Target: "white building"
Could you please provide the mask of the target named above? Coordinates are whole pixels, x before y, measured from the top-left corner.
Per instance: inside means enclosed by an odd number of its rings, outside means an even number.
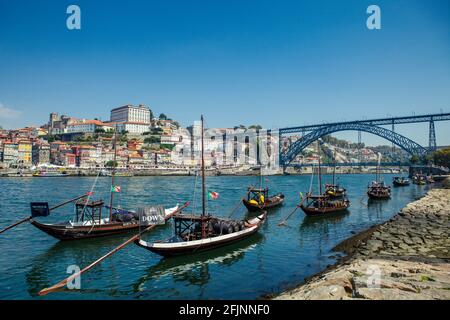
[[[151,112],[149,108],[143,105],[136,106],[130,105],[124,105],[126,106],[119,107],[111,110],[110,121],[113,122],[132,122],[146,124],[150,125],[151,121]]]
[[[114,127],[116,127],[118,132],[127,132],[133,134],[143,134],[144,132],[148,132],[150,129],[150,124],[146,124],[137,122],[118,122],[114,123],[108,123]]]
[[[98,129],[102,129],[105,131],[109,131],[113,130],[113,127],[102,122],[97,120],[82,120],[82,121],[70,123],[67,127],[66,129],[67,133],[94,133]]]

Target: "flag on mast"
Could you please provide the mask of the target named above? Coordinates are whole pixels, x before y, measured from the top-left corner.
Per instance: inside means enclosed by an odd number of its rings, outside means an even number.
[[[117,193],[121,192],[121,187],[119,186],[111,186],[111,192],[113,193]]]

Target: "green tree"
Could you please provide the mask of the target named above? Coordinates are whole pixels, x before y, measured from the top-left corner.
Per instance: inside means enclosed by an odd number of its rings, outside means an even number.
[[[174,149],[175,145],[169,144],[161,144],[160,147],[162,149],[167,149],[171,151]]]
[[[118,162],[116,161],[110,160],[106,162],[105,166],[111,168],[116,167],[118,166]]]
[[[161,140],[159,136],[151,136],[144,139],[145,144],[146,143],[160,143]]]
[[[412,155],[410,159],[410,162],[413,164],[418,164],[420,161],[420,157],[417,155]]]
[[[160,120],[167,120],[167,116],[163,113],[161,113],[159,117]]]
[[[439,150],[438,150],[433,153],[433,159],[435,164],[440,166],[444,166],[445,167],[450,168],[450,147]]]
[[[254,124],[248,127],[248,129],[250,129],[261,130],[262,128],[262,126],[258,124]]]

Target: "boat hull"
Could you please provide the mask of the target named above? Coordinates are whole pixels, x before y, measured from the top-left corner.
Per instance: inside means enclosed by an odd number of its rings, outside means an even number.
[[[242,198],[242,202],[249,212],[256,212],[265,211],[279,206],[283,204],[285,199],[284,195],[281,194],[270,198],[263,204],[265,205],[256,205],[251,203],[247,200]]]
[[[37,228],[51,236],[60,240],[75,240],[109,236],[114,235],[122,234],[139,228],[139,224],[135,223],[131,223],[127,224],[123,223],[110,223],[103,225],[94,225],[94,227],[90,226],[71,227],[67,225],[62,224],[56,225],[45,224],[38,222],[34,220],[31,220],[30,223]]]
[[[305,207],[304,205],[300,205],[300,207],[306,215],[311,216],[316,216],[329,214],[342,212],[346,211],[349,207],[350,206],[349,204],[341,207],[325,207],[321,208],[309,207]]]
[[[257,232],[264,221],[266,217],[266,213],[265,213],[251,220],[255,222],[258,218],[257,224],[248,227],[244,230],[230,234],[218,236],[201,240],[170,243],[161,243],[157,242],[152,244],[139,239],[135,241],[135,244],[154,253],[166,257],[180,256],[188,254],[193,254],[222,247],[239,241],[248,238]]]
[[[397,187],[405,186],[409,186],[411,184],[408,182],[399,182],[393,181],[393,185]]]
[[[377,200],[390,199],[391,195],[389,194],[376,194],[368,192],[368,194],[367,192],[369,198],[375,200]]]

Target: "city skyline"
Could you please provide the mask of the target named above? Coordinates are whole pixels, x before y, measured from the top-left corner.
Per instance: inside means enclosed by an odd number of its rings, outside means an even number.
[[[382,13],[382,30],[370,30],[366,28],[368,2],[350,1],[343,3],[288,2],[276,3],[263,1],[170,3],[132,1],[125,5],[77,1],[82,13],[82,29],[69,31],[65,24],[67,3],[48,2],[34,3],[18,2],[0,3],[0,67],[3,75],[0,79],[0,125],[6,128],[40,125],[47,121],[48,113],[55,112],[81,118],[109,119],[109,110],[129,103],[148,105],[155,114],[164,113],[186,127],[199,118],[200,113],[205,113],[209,127],[227,127],[256,124],[269,128],[292,126],[315,123],[417,114],[449,112],[450,84],[449,2],[436,0],[431,5],[422,1],[377,1]],[[398,127],[399,132],[425,146],[428,138],[426,125]],[[436,123],[438,145],[450,145],[450,127]],[[365,143],[374,144],[390,142],[364,134]],[[336,135],[354,141],[357,137],[355,132]]]

